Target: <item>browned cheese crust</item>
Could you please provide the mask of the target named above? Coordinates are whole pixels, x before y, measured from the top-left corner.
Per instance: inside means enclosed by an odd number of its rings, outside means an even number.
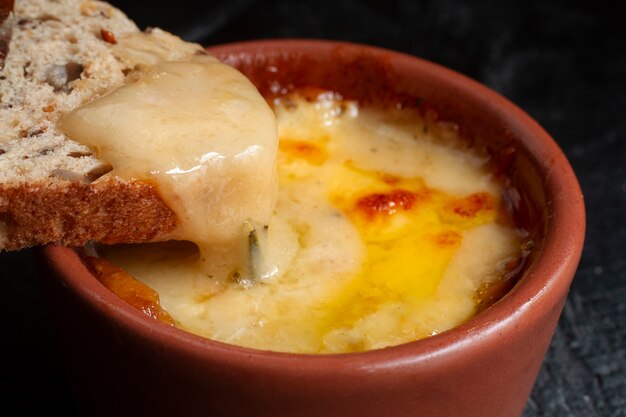
[[[14,184],[0,184],[0,227],[6,228],[6,241],[0,243],[0,250],[12,250],[51,242],[67,246],[81,246],[90,240],[108,244],[119,243],[138,243],[163,238],[176,227],[177,221],[176,215],[165,205],[155,188],[149,183],[134,180],[126,181],[109,179],[88,184],[74,181],[42,181],[34,183]]]

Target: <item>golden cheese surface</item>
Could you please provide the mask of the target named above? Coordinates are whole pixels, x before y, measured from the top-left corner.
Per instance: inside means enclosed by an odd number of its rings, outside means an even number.
[[[192,244],[172,243],[103,248],[103,254],[159,293],[162,305],[182,329],[220,341],[259,349],[306,353],[331,353],[361,351],[394,345],[433,335],[461,324],[476,313],[475,295],[481,286],[501,279],[507,267],[521,257],[521,234],[507,220],[501,205],[502,187],[493,177],[486,157],[462,145],[453,126],[427,122],[414,110],[362,108],[356,103],[338,99],[328,92],[311,102],[296,96],[277,100],[274,104],[280,139],[277,164],[279,189],[274,212],[267,228],[255,235],[256,254],[274,270],[252,281],[212,276],[198,266],[198,252]]]

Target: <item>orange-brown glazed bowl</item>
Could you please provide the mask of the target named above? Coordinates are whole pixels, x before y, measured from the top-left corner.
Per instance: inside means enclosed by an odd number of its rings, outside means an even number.
[[[411,56],[367,46],[323,41],[278,40],[222,45],[208,50],[246,74],[264,94],[277,94],[295,87],[314,86],[339,91],[346,97],[368,102],[410,103],[423,102],[443,119],[457,122],[463,135],[477,146],[486,147],[518,192],[516,221],[531,232],[535,244],[522,276],[512,290],[502,300],[459,327],[429,338],[394,347],[362,353],[327,355],[284,354],[243,348],[208,340],[166,325],[131,308],[102,286],[88,271],[73,250],[52,245],[42,249],[48,272],[45,278],[51,309],[59,330],[59,336],[79,401],[86,416],[283,416],[348,417],[352,416],[515,417],[521,414],[560,315],[582,249],[585,224],[583,197],[569,162],[549,135],[529,116],[497,93],[455,72]]]

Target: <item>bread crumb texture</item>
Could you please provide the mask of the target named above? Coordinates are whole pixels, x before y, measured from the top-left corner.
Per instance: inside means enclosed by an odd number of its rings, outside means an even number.
[[[105,3],[73,0],[54,2],[43,0],[28,0],[15,2],[15,19],[14,32],[4,70],[0,71],[0,127],[0,179],[2,183],[40,180],[56,176],[55,171],[62,170],[79,174],[87,174],[101,164],[86,147],[68,140],[55,130],[55,122],[62,114],[124,83],[124,63],[117,59],[111,51],[110,44],[102,39],[100,33],[103,28],[119,35],[139,30],[123,13]]]
[[[15,2],[13,35],[4,69],[0,71],[0,249],[14,249],[50,242],[75,245],[91,240],[114,242],[133,242],[149,240],[174,228],[176,222],[174,214],[166,207],[152,185],[136,181],[127,182],[117,179],[106,161],[99,160],[92,150],[69,139],[56,129],[56,122],[64,114],[122,85],[135,69],[136,65],[120,47],[119,40],[141,32],[122,12],[104,2],[77,0],[50,1],[46,0],[23,0]],[[150,35],[162,38],[165,45],[175,37],[158,29],[150,29]],[[170,57],[177,58],[174,50]],[[92,216],[81,220],[82,215]],[[198,49],[196,44],[188,47]]]

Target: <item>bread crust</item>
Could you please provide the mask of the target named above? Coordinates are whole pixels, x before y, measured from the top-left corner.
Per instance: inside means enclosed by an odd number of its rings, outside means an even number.
[[[147,182],[135,180],[121,180],[114,178],[104,178],[98,181],[90,183],[52,179],[45,181],[23,183],[0,184],[0,227],[5,229],[3,234],[5,238],[0,243],[0,250],[13,250],[48,243],[54,243],[66,246],[81,246],[92,240],[106,244],[123,243],[134,243],[165,239],[177,227],[177,217],[172,210],[165,205],[155,186]]]

